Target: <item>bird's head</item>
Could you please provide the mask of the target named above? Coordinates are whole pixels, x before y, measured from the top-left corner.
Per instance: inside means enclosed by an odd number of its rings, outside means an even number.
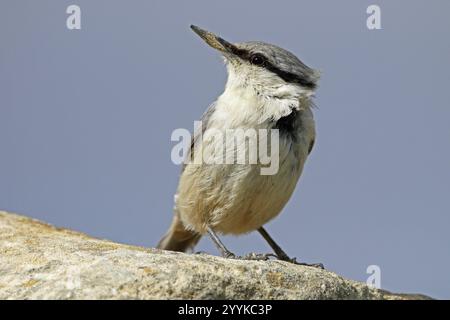
[[[195,26],[191,26],[192,30],[202,38],[208,45],[221,52],[225,59],[227,65],[229,76],[227,86],[247,87],[253,89],[258,94],[279,99],[288,98],[288,99],[313,96],[319,77],[319,73],[315,70],[310,68],[303,63],[293,54],[288,51],[277,46],[261,42],[255,42],[231,43],[212,33]]]

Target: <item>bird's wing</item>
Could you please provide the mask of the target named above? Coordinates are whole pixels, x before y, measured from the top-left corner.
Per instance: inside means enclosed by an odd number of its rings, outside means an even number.
[[[202,116],[200,120],[202,124],[201,131],[197,130],[192,137],[191,142],[191,144],[186,156],[189,161],[185,161],[183,165],[182,169],[182,173],[187,165],[185,164],[194,159],[193,149],[194,151],[194,145],[205,131],[208,127],[208,123],[212,115],[215,111],[216,107],[216,102],[213,102],[207,109]]]

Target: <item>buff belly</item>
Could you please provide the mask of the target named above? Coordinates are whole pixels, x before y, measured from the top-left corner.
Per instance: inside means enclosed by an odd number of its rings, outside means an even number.
[[[254,231],[278,215],[291,196],[300,177],[307,154],[307,146],[302,143],[295,144],[291,141],[281,141],[280,148],[279,171],[274,175],[261,175],[260,165],[241,165],[237,164],[229,165],[199,165],[191,164],[187,165],[180,179],[175,208],[184,225],[188,228],[202,234],[206,232],[207,225],[211,227],[216,231],[226,234],[241,234]]]

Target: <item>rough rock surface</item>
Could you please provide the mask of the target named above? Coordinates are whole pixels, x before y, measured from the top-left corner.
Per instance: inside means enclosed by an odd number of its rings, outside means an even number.
[[[416,295],[400,295],[370,288],[361,283],[345,279],[330,272],[278,261],[236,261],[208,255],[192,255],[130,246],[92,238],[81,233],[59,228],[25,217],[0,211],[0,299],[257,299],[419,299],[427,297]]]

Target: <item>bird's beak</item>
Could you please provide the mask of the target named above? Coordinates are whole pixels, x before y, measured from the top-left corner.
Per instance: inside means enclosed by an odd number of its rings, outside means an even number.
[[[216,35],[208,31],[202,29],[194,25],[191,25],[191,29],[204,40],[207,44],[213,48],[222,52],[223,53],[227,53],[236,54],[238,50],[236,46]]]

